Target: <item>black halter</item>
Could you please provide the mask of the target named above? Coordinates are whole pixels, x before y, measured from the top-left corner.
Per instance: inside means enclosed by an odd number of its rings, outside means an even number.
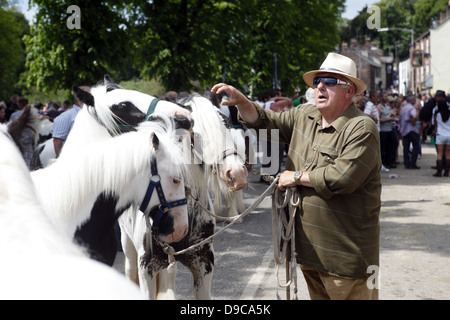
[[[157,231],[159,226],[160,221],[163,215],[168,212],[170,208],[185,205],[187,204],[187,199],[185,198],[169,202],[166,200],[161,184],[159,175],[157,169],[156,159],[154,158],[151,162],[151,169],[152,177],[157,177],[157,180],[151,180],[149,184],[143,201],[140,207],[140,212],[145,212],[148,205],[152,196],[154,189],[156,188],[160,203],[158,207],[157,213],[155,217],[153,217],[152,232]],[[150,121],[157,104],[161,99],[156,98],[151,101],[148,109],[146,114],[145,121]]]
[[[161,100],[157,98],[156,98],[152,100],[147,111],[147,113],[145,119],[147,121],[151,120],[151,115],[155,110],[157,103]]]
[[[160,221],[163,215],[169,211],[169,209],[187,204],[187,199],[185,198],[168,202],[165,197],[161,184],[160,177],[157,170],[157,165],[156,160],[154,157],[151,162],[151,168],[152,178],[157,176],[157,180],[150,180],[144,199],[140,207],[140,211],[144,213],[147,208],[153,193],[156,187],[157,194],[160,202],[156,216],[152,218],[153,220],[152,231],[157,230]]]

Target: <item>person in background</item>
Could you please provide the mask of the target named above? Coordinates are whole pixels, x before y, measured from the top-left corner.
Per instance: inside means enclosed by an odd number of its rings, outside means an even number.
[[[419,131],[416,125],[416,123],[418,116],[416,109],[414,105],[416,101],[416,97],[411,94],[406,97],[406,104],[401,108],[399,116],[399,128],[403,141],[403,154],[404,164],[406,169],[421,169],[416,164],[419,152],[419,146],[420,140]],[[411,143],[413,148],[410,156],[410,147]]]
[[[379,129],[380,128],[379,121],[379,113],[377,107],[378,102],[379,98],[379,94],[377,91],[371,90],[369,93],[369,99],[366,104],[365,106],[364,113],[365,113],[374,121],[378,128]]]
[[[53,133],[52,134],[53,138],[53,142],[56,156],[58,157],[62,149],[64,143],[72,127],[75,120],[76,116],[81,109],[83,105],[74,92],[74,100],[75,102],[72,108],[62,113],[54,119]],[[86,86],[83,86],[79,88],[90,93],[90,88]]]
[[[433,176],[438,177],[442,177],[442,171],[444,168],[444,176],[447,177],[449,176],[450,166],[450,115],[449,104],[444,100],[439,100],[437,103],[437,110],[434,116],[435,132],[436,139],[437,157],[436,163],[437,171]]]
[[[20,117],[24,109],[28,104],[28,99],[24,97],[19,97],[17,101],[17,110],[10,115],[9,121],[14,121]]]
[[[7,122],[6,117],[6,111],[7,107],[5,102],[3,101],[1,101],[0,104],[0,123],[5,123]]]
[[[381,151],[382,163],[385,168],[389,169],[396,168],[395,159],[396,135],[393,126],[394,121],[399,120],[395,116],[387,93],[383,93],[380,98],[380,102],[377,107],[379,112],[380,130],[380,139]]]
[[[6,112],[6,120],[9,121],[12,114],[13,113],[18,110],[18,105],[19,95],[17,94],[15,94],[11,96],[10,101],[5,105],[7,105]]]

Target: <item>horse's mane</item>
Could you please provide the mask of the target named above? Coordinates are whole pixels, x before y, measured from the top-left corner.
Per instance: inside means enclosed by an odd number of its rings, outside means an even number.
[[[195,93],[178,101],[180,104],[187,105],[192,108],[192,115],[194,119],[194,132],[200,134],[201,138],[201,146],[203,158],[206,163],[214,166],[220,164],[222,159],[217,157],[231,145],[227,140],[226,133],[225,118],[220,115],[221,111],[216,108],[209,100],[196,93]]]
[[[107,93],[113,90],[118,89],[124,89],[118,85],[114,83],[104,81],[99,83],[95,86],[91,88],[91,93],[95,99],[95,106],[86,106],[88,111],[92,117],[105,127],[108,131],[114,135],[119,134],[118,119],[111,111],[108,104]]]
[[[63,149],[61,157],[45,169],[38,170],[32,173],[33,178],[37,187],[47,191],[43,201],[55,209],[53,214],[69,214],[78,210],[87,199],[98,196],[99,192],[120,194],[127,191],[126,187],[137,175],[148,172],[148,179],[151,175],[149,168],[151,159],[159,154],[168,162],[176,164],[184,173],[186,163],[179,156],[183,154],[172,123],[166,115],[158,115],[164,122],[146,122],[139,126],[137,131],[123,134],[113,138],[90,143],[82,149]],[[156,134],[159,140],[159,146],[157,151],[153,148],[151,138],[152,133]]]
[[[194,120],[194,125],[193,130],[200,142],[201,146],[201,152],[205,166],[203,166],[204,173],[208,178],[209,187],[214,189],[219,188],[224,192],[228,192],[227,187],[217,174],[220,165],[226,160],[230,166],[239,167],[243,165],[243,161],[235,161],[230,157],[224,158],[224,152],[228,150],[237,151],[241,159],[245,159],[245,140],[243,143],[243,148],[236,148],[231,130],[227,126],[227,117],[206,98],[197,93],[195,93],[179,100],[179,104],[187,105],[192,108],[192,116]],[[197,140],[194,144],[200,143]]]

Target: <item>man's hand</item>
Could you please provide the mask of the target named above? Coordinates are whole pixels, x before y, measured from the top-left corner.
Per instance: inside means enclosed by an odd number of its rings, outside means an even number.
[[[284,190],[289,187],[293,187],[297,186],[297,183],[294,178],[295,171],[289,171],[285,170],[280,176],[278,182],[278,187],[280,190]],[[309,179],[309,172],[304,171],[300,179],[301,185],[304,186],[308,187],[312,187],[312,185]]]
[[[278,187],[280,190],[284,190],[288,187],[295,187],[297,184],[294,178],[295,171],[284,171],[280,176],[278,182]]]
[[[224,92],[228,95],[227,99],[222,100],[221,104],[225,106],[236,106],[242,119],[249,123],[255,123],[258,118],[258,113],[255,108],[252,104],[250,100],[242,93],[238,90],[232,86],[224,83],[218,83],[212,87],[211,91],[219,95],[220,93]]]

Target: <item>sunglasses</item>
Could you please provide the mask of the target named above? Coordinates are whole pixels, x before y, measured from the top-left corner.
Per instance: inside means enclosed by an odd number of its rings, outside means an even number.
[[[345,85],[351,85],[351,83],[349,82],[343,81],[339,79],[332,77],[315,77],[313,80],[313,87],[315,88],[321,83],[319,82],[323,82],[324,85],[328,87],[332,87],[338,85],[338,84]]]

